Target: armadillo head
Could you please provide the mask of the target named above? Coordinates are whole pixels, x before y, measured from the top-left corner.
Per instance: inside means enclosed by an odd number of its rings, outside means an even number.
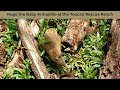
[[[65,58],[62,56],[60,56],[56,61],[56,62],[58,65],[67,67],[67,65],[65,61]]]

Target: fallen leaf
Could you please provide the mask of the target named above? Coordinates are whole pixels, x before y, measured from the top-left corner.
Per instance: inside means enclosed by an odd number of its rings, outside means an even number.
[[[5,49],[2,43],[0,43],[0,64],[4,65],[5,59],[4,60],[5,54],[6,54]]]
[[[40,32],[39,27],[36,22],[36,20],[35,22],[34,19],[30,25],[31,31],[33,34],[33,36],[35,36],[39,34]]]
[[[18,49],[20,50],[16,50],[13,54],[14,54],[13,57],[12,61],[8,64],[8,69],[5,71],[11,75],[13,74],[13,70],[12,66],[14,66],[18,68],[23,68],[22,63],[23,65],[23,60],[24,58],[22,49]]]

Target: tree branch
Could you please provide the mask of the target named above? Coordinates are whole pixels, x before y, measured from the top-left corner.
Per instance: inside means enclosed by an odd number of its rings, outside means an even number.
[[[47,71],[46,67],[42,59],[39,54],[38,46],[36,46],[35,42],[36,42],[33,35],[32,36],[31,29],[28,25],[26,19],[18,19],[17,21],[18,25],[18,29],[19,33],[22,43],[22,45],[26,48],[28,49],[25,50],[28,57],[30,59],[32,71],[33,71],[37,79],[50,79],[50,75]]]

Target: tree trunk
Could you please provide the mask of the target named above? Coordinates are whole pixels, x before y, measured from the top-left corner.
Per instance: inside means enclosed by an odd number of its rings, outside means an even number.
[[[110,35],[111,33],[111,42],[109,43],[111,43],[109,47],[109,49],[107,53],[106,57],[103,62],[103,66],[101,70],[100,71],[99,75],[99,79],[120,79],[120,20],[113,20],[111,26]]]

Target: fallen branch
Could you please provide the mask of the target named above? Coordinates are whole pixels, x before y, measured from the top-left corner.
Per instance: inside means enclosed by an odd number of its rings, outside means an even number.
[[[46,67],[42,59],[39,54],[38,46],[36,46],[35,42],[36,42],[33,35],[32,36],[31,29],[28,25],[26,20],[24,19],[18,19],[17,24],[18,22],[18,29],[19,33],[22,43],[22,45],[27,49],[25,50],[28,57],[30,59],[32,71],[33,71],[36,78],[39,79],[50,79],[50,75],[47,71]]]

